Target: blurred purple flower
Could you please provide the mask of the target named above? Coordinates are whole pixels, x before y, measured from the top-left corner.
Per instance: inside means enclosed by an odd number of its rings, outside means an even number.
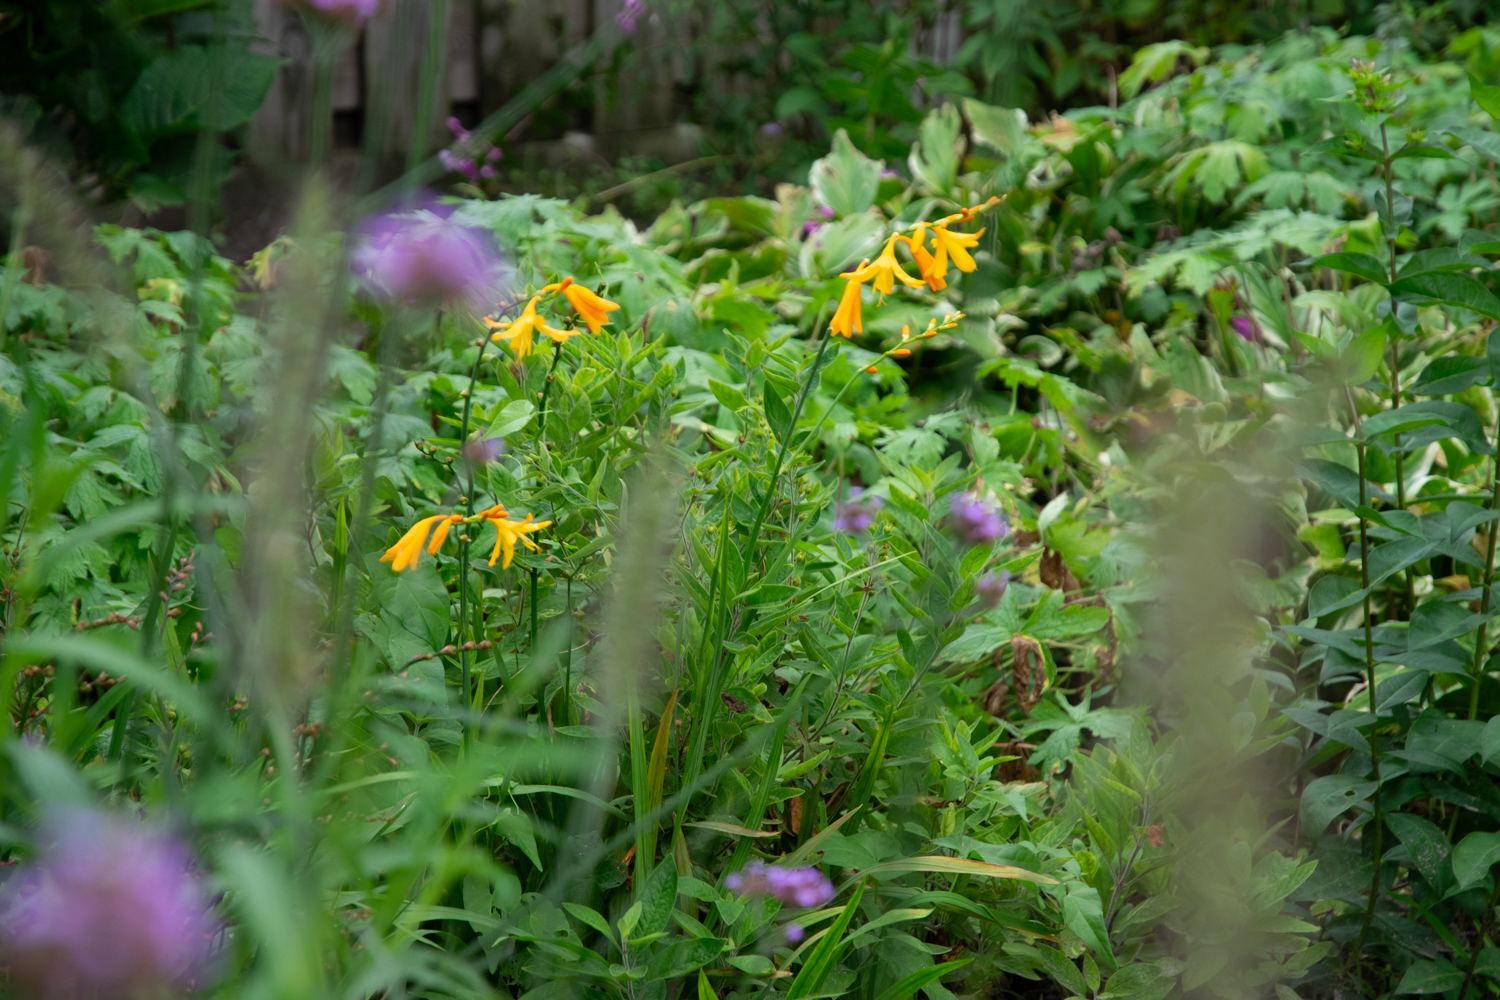
[[[426,209],[382,215],[366,222],[355,234],[357,242],[351,261],[353,269],[378,295],[410,303],[465,302],[478,313],[492,308],[503,296],[510,272],[501,260],[488,233],[452,219],[451,212]]]
[[[880,171],[879,178],[882,180],[891,180],[900,178],[900,174],[893,169],[884,169]]]
[[[217,930],[204,889],[192,872],[192,857],[180,843],[141,824],[79,809],[56,817],[40,856],[16,872],[0,894],[0,950],[14,977],[37,995],[52,1000],[165,994],[175,988],[189,988],[208,973],[211,948]]]
[[[1008,587],[1012,575],[1006,570],[1001,570],[997,573],[988,573],[976,580],[976,591],[979,602],[988,608],[993,608],[998,605]]]
[[[623,9],[615,15],[615,20],[620,29],[629,35],[634,35],[637,30],[636,22],[645,12],[645,5],[643,0],[625,0]]]
[[[473,180],[479,176],[479,172],[474,161],[469,158],[460,156],[445,148],[438,155],[440,162],[445,169],[451,172],[461,173]]]
[[[796,944],[801,942],[806,936],[806,931],[801,925],[794,923],[788,923],[783,929],[783,933],[787,942],[791,944]]]
[[[826,220],[832,220],[837,214],[832,207],[824,205],[817,206],[817,210]]]
[[[825,223],[810,220],[805,222],[802,227],[803,238],[805,239],[824,228]]]
[[[964,493],[953,496],[950,502],[950,510],[953,530],[960,540],[970,545],[989,544],[1003,537],[1008,532],[1008,526],[998,506],[991,500],[974,493]]]
[[[783,134],[784,128],[779,122],[771,121],[763,124],[759,130],[761,134],[772,138],[779,137]]]
[[[465,459],[474,464],[487,464],[496,460],[506,453],[506,444],[503,438],[490,438],[480,439],[476,438],[465,443],[462,448],[462,453]]]
[[[1258,330],[1251,320],[1245,317],[1235,317],[1230,320],[1230,324],[1235,333],[1247,342],[1258,343],[1260,339]]]
[[[381,0],[301,0],[306,6],[331,19],[345,21],[357,25],[372,17],[378,11]]]
[[[870,528],[883,504],[883,500],[877,496],[865,497],[865,491],[859,487],[851,487],[845,501],[836,504],[833,526],[835,531],[843,534],[854,535],[862,534]]]
[[[791,869],[767,865],[759,860],[751,862],[740,872],[729,875],[724,883],[731,890],[747,896],[772,895],[784,904],[805,909],[823,905],[834,898],[835,890],[829,879],[813,867]]]

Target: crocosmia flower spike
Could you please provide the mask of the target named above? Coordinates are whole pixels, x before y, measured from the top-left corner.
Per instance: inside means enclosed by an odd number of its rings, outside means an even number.
[[[463,520],[460,514],[448,515],[437,515],[418,520],[382,557],[380,562],[390,562],[393,570],[398,573],[415,566],[426,541],[428,554],[435,554],[446,538],[453,524]]]
[[[489,565],[493,567],[503,554],[502,569],[507,569],[513,561],[516,543],[520,542],[532,551],[539,552],[540,548],[526,535],[550,526],[552,521],[534,522],[532,514],[527,514],[523,520],[519,521],[508,520],[504,518],[505,511],[500,510],[498,516],[492,516],[489,511],[482,515],[496,527],[497,535],[494,549],[489,560]]]
[[[570,278],[565,278],[562,282],[543,287],[542,292],[555,290],[560,292],[569,302],[589,328],[590,332],[597,335],[603,326],[611,323],[607,313],[621,309],[619,304],[605,299],[589,289],[578,284]]]

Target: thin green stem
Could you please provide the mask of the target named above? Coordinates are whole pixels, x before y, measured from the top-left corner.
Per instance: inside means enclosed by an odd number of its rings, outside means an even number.
[[[1374,873],[1370,887],[1368,904],[1352,956],[1354,974],[1358,976],[1361,968],[1363,948],[1372,922],[1378,897],[1383,841],[1383,826],[1378,745],[1377,741],[1378,713],[1372,635],[1372,612],[1370,599],[1368,521],[1360,516],[1361,582],[1364,590],[1363,609],[1366,679],[1372,723],[1369,738],[1372,774],[1376,786],[1373,795],[1373,814],[1370,822],[1374,830]],[[1366,506],[1366,446],[1362,441],[1357,446],[1360,501],[1361,508]],[[1356,434],[1361,434],[1358,428],[1358,415],[1355,411]]]
[[[1469,721],[1477,718],[1484,663],[1488,647],[1488,618],[1480,623],[1477,635],[1471,672],[1472,683],[1468,716]],[[1490,522],[1487,526],[1486,557],[1480,609],[1481,614],[1487,615],[1490,608],[1496,548],[1496,523]],[[1500,459],[1500,448],[1491,462],[1491,493],[1485,507],[1492,510],[1500,505],[1500,469],[1495,468]],[[1497,440],[1500,440],[1500,426],[1497,426]]]

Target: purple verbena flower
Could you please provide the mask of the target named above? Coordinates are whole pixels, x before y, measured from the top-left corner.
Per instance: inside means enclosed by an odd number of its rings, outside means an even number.
[[[745,896],[771,895],[786,905],[805,909],[820,906],[832,900],[836,894],[832,883],[815,867],[795,868],[782,868],[778,866],[769,866],[759,860],[751,862],[740,872],[729,875],[724,882],[728,888]]]
[[[474,161],[470,158],[457,155],[450,150],[444,149],[438,153],[439,160],[445,169],[451,172],[461,173],[473,180],[478,177],[479,172]]]
[[[490,309],[502,298],[509,274],[487,233],[452,219],[450,214],[428,209],[383,215],[367,222],[355,234],[358,244],[352,256],[353,269],[375,293],[387,298],[410,303],[465,302],[478,313]]]
[[[645,12],[645,5],[643,0],[625,0],[623,9],[615,15],[615,20],[620,29],[629,35],[634,35],[637,30],[636,22]]]
[[[13,976],[37,996],[56,1000],[162,994],[203,984],[217,928],[204,889],[192,872],[192,855],[177,841],[137,823],[79,809],[57,817],[39,857],[18,871],[0,893],[0,951]]]
[[[381,0],[301,0],[304,4],[328,18],[347,22],[357,25],[372,17],[378,10]]]
[[[865,491],[859,487],[851,487],[845,501],[836,504],[833,526],[835,531],[843,534],[854,535],[862,534],[870,528],[883,504],[883,500],[877,496],[865,496]]]
[[[1006,570],[995,572],[987,573],[976,581],[976,592],[979,602],[988,608],[993,608],[998,605],[1008,587],[1012,575]]]
[[[476,438],[465,443],[462,448],[462,454],[470,463],[482,465],[491,463],[505,454],[506,444],[503,438],[488,438],[482,439]]]
[[[1007,534],[1008,527],[1000,509],[992,500],[980,496],[976,493],[955,494],[950,502],[951,523],[954,531],[961,541],[971,545],[990,544]]]
[[[450,116],[445,123],[454,136],[456,141],[461,141],[468,138],[470,134],[469,130],[465,129],[460,120],[455,116]]]

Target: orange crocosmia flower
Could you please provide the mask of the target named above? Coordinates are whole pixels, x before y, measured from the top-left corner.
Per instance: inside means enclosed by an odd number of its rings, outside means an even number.
[[[516,542],[519,541],[533,551],[540,551],[539,547],[525,535],[535,532],[551,525],[552,521],[533,522],[532,515],[528,514],[522,521],[507,520],[502,517],[487,517],[497,530],[497,536],[495,546],[488,564],[493,567],[503,552],[502,570],[508,568],[513,560]]]
[[[591,333],[598,334],[603,326],[610,323],[607,313],[621,309],[620,305],[604,298],[568,278],[557,284],[548,286],[542,290],[558,290],[570,303],[589,328]]]
[[[922,280],[913,278],[905,272],[895,257],[894,247],[898,241],[906,241],[905,237],[893,235],[888,241],[883,251],[873,262],[860,268],[855,274],[861,275],[862,280],[870,280],[876,290],[882,297],[892,291],[894,280],[898,278],[909,287],[916,288],[923,284]]]
[[[418,520],[382,557],[380,561],[391,563],[393,571],[398,573],[415,566],[423,546],[436,523],[442,522],[429,547],[429,553],[434,553],[445,538],[452,523],[459,518],[455,515],[437,515]]]
[[[861,301],[862,287],[865,279],[860,276],[868,262],[862,261],[860,267],[851,272],[839,275],[848,281],[838,307],[830,323],[830,333],[852,339],[854,332],[862,333]]]
[[[974,234],[950,232],[945,224],[938,224],[932,232],[936,251],[935,256],[935,263],[946,274],[946,261],[951,257],[954,265],[962,272],[973,272],[977,266],[968,250],[976,246],[980,237],[985,232],[984,228]]]
[[[514,320],[496,321],[485,318],[485,324],[495,331],[491,340],[506,342],[519,360],[532,353],[533,337],[537,334],[545,335],[560,343],[577,332],[558,330],[548,326],[545,319],[536,313],[536,306],[542,296],[538,295],[532,297],[520,316]]]
[[[947,287],[945,279],[946,266],[939,270],[936,259],[925,248],[925,233],[926,227],[925,223],[918,226],[911,237],[906,240],[923,279],[932,291],[941,291]]]

